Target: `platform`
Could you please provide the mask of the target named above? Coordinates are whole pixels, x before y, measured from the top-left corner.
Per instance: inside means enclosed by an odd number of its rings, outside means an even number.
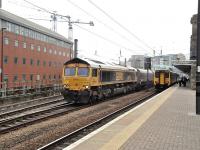
[[[95,150],[99,149],[104,150],[114,150],[118,149],[125,150],[200,150],[200,116],[195,115],[195,101],[196,97],[195,95],[195,91],[185,87],[179,87],[176,85],[169,88],[163,92],[155,96],[148,101],[140,105],[112,121],[64,149],[67,150],[71,149],[78,150]]]

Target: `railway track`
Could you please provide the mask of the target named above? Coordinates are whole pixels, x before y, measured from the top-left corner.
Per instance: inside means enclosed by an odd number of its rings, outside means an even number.
[[[58,99],[45,102],[37,104],[31,105],[32,106],[27,106],[25,107],[12,110],[6,111],[2,113],[0,113],[0,122],[1,120],[1,119],[5,119],[7,117],[12,117],[10,116],[15,115],[21,113],[26,113],[26,111],[29,111],[43,107],[58,104],[56,105],[61,104],[62,104],[66,103],[63,98],[59,99]]]
[[[155,90],[151,92],[146,94],[141,98],[136,99],[135,101],[130,104],[127,105],[105,116],[89,124],[78,129],[77,130],[70,133],[48,144],[38,149],[39,150],[54,150],[59,149],[59,150],[68,146],[76,141],[81,138],[85,136],[91,132],[97,129],[110,121],[115,118],[127,111],[140,104],[145,101],[149,98],[155,95],[157,93]]]
[[[50,108],[39,111],[34,112],[34,113],[27,114],[16,117],[5,119],[1,120],[0,123],[0,134],[10,132],[12,130],[18,129],[25,126],[30,125],[37,122],[46,120],[50,118],[54,117],[71,112],[76,110],[80,108],[72,106],[72,103],[67,103],[59,105]]]
[[[28,105],[31,105],[38,104],[50,101],[52,101],[52,99],[54,100],[62,98],[62,96],[60,95],[54,95],[56,96],[44,97],[36,99],[30,100],[29,100],[22,102],[18,102],[13,104],[5,105],[0,107],[0,114],[2,113],[6,113],[5,112],[17,109],[24,107]]]

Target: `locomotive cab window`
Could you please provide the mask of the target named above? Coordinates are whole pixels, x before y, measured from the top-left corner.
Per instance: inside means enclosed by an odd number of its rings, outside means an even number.
[[[65,68],[65,76],[74,76],[75,74],[75,68]]]
[[[97,77],[97,69],[92,69],[92,77]]]
[[[86,76],[84,77],[88,76],[89,72],[89,69],[84,67],[82,68],[78,68],[78,76]]]

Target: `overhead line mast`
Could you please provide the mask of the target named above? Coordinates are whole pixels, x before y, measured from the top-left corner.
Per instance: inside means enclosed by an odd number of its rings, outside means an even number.
[[[73,31],[72,24],[89,24],[90,26],[94,26],[94,25],[93,21],[87,22],[76,21],[72,21],[70,16],[68,15],[62,15],[55,12],[57,11],[53,11],[53,12],[41,7],[34,4],[26,0],[24,0],[24,1],[33,6],[36,7],[45,12],[51,14],[51,16],[53,23],[53,28],[52,26],[53,31],[55,31],[56,33],[57,29],[57,21],[58,21],[57,17],[60,17],[62,19],[68,19],[62,22],[68,22],[68,39],[72,41],[73,41]]]

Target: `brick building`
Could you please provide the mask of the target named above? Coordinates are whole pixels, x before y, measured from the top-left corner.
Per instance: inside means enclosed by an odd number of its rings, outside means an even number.
[[[3,72],[3,79],[1,74],[2,81],[7,81],[8,83],[20,81],[38,81],[47,80],[45,81],[53,80],[57,80],[61,79],[62,67],[64,62],[70,59],[72,53],[72,49],[73,43],[64,37],[55,32],[41,26],[25,19],[10,13],[4,10],[0,9],[0,27],[1,31],[0,40],[1,53],[0,54],[0,67]],[[3,57],[1,56],[3,52]]]

